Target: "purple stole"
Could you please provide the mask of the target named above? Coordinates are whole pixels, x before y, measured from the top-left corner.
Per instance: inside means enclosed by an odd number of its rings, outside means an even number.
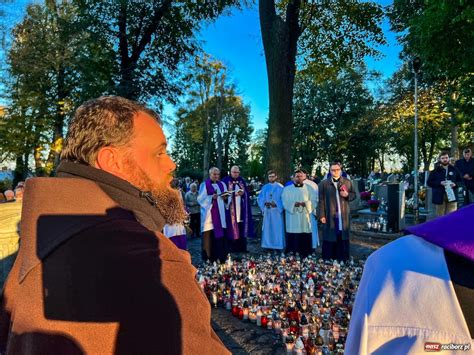
[[[216,238],[220,238],[224,236],[224,230],[222,227],[219,211],[217,199],[212,199],[211,216],[214,229],[214,235]],[[206,187],[207,194],[211,196],[218,191],[212,186],[212,181],[208,178],[205,183]],[[222,194],[225,190],[225,185],[220,181],[216,181]]]
[[[253,226],[251,214],[251,208],[249,198],[247,191],[247,187],[245,181],[240,177],[236,180],[229,176],[223,179],[227,186],[228,191],[232,192],[232,202],[230,206],[227,221],[232,226],[227,230],[228,239],[235,240],[239,239],[240,237],[244,238],[253,236]],[[241,197],[241,217],[243,225],[243,235],[241,236],[237,219],[236,198],[237,197],[234,192],[234,184],[238,184],[240,188],[244,193]]]
[[[408,232],[424,239],[429,242],[469,260],[474,262],[474,229],[472,223],[474,219],[474,204],[471,204],[447,215],[435,219],[429,222],[407,228]]]

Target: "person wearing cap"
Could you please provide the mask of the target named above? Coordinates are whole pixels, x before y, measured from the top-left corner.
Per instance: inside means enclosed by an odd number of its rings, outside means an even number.
[[[472,152],[470,148],[466,148],[463,152],[463,158],[456,161],[455,166],[459,171],[463,179],[464,185],[464,205],[468,205],[474,202],[474,160],[472,157]]]

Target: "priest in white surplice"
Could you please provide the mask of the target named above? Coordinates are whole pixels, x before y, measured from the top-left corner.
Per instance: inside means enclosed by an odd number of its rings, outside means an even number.
[[[305,174],[302,170],[297,170],[294,175],[293,184],[286,186],[283,191],[282,196],[282,200],[285,211],[286,223],[286,248],[287,252],[297,252],[304,257],[311,253],[312,245],[311,222],[310,215],[316,206],[314,203],[315,200],[314,191],[310,186],[304,183]]]
[[[228,245],[225,234],[226,224],[226,210],[229,200],[225,184],[220,181],[220,170],[214,167],[209,170],[209,178],[201,184],[197,200],[201,207],[202,252],[202,260],[219,261],[224,262],[228,252]]]
[[[305,171],[305,178],[304,183],[308,185],[312,188],[314,192],[314,196],[315,200],[313,202],[315,207],[313,211],[310,216],[311,218],[312,240],[312,248],[315,249],[319,246],[318,222],[317,220],[316,213],[316,207],[318,203],[319,199],[319,196],[318,185],[313,181],[308,178],[308,175]]]
[[[264,248],[281,250],[285,248],[285,239],[283,217],[283,212],[284,210],[281,197],[283,190],[283,185],[277,182],[277,175],[274,171],[270,170],[267,174],[269,183],[263,186],[258,197],[258,204],[263,214],[263,222],[261,247]]]

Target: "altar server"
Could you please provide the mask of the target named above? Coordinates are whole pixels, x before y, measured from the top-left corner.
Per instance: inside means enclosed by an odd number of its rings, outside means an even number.
[[[274,171],[270,170],[267,174],[269,183],[263,186],[258,197],[258,204],[262,212],[263,216],[262,238],[261,243],[262,248],[281,250],[285,248],[285,240],[283,214],[284,210],[281,197],[283,191],[283,187],[277,180],[277,175]]]

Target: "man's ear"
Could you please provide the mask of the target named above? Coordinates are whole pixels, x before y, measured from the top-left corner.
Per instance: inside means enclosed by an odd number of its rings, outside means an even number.
[[[123,178],[124,174],[123,152],[118,149],[114,147],[107,146],[99,149],[95,163],[95,167],[99,169],[103,170],[113,175]]]

